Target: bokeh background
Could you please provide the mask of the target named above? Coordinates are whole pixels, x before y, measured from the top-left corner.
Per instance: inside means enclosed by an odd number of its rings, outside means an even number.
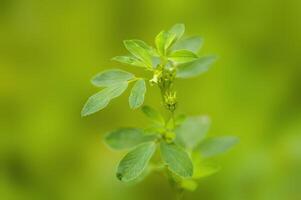
[[[215,0],[25,0],[0,0],[0,181],[0,198],[4,200],[97,200],[101,199],[110,200],[122,199],[136,200],[173,199],[173,193],[164,177],[153,175],[134,187],[121,184],[115,177],[115,169],[118,161],[124,153],[113,152],[107,149],[102,140],[103,135],[108,131],[121,126],[143,126],[148,122],[139,111],[130,111],[127,101],[127,93],[115,100],[103,111],[86,118],[80,118],[80,111],[87,98],[98,90],[89,83],[90,77],[101,70],[113,67],[119,67],[140,74],[146,73],[133,67],[126,67],[110,61],[111,57],[127,53],[121,43],[123,39],[141,38],[151,45],[155,35],[160,31],[180,22],[186,24],[187,35],[199,34],[205,38],[205,44],[200,54],[218,54],[219,60],[209,72],[195,79],[178,81],[177,85],[180,102],[179,111],[192,115],[207,114],[212,118],[213,124],[209,134],[213,136],[220,135],[234,135],[240,137],[240,143],[227,154],[216,159],[224,167],[217,175],[201,180],[199,189],[195,192],[186,194],[184,199],[191,200],[207,199],[215,200],[301,200],[301,15],[301,0],[233,0],[229,1]],[[159,97],[154,89],[150,88],[150,93],[146,97],[147,104],[159,105]]]

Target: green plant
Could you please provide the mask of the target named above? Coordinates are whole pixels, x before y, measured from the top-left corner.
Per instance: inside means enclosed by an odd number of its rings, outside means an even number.
[[[162,100],[162,104],[169,113],[169,118],[165,119],[158,111],[148,106],[143,106],[144,98],[146,91],[146,82],[147,78],[141,77],[137,77],[131,73],[118,69],[108,70],[100,73],[93,77],[91,81],[93,85],[103,89],[89,98],[82,111],[82,116],[86,116],[96,112],[106,107],[111,100],[121,95],[127,88],[130,83],[134,83],[129,98],[129,105],[131,109],[136,109],[142,106],[142,110],[146,117],[150,119],[150,126],[144,129],[140,128],[121,128],[108,133],[105,138],[106,144],[113,149],[118,150],[130,149],[129,151],[119,163],[117,171],[117,178],[123,182],[137,182],[141,180],[152,171],[159,171],[166,175],[171,184],[178,192],[179,196],[184,190],[195,190],[197,186],[197,180],[215,173],[221,168],[208,159],[227,150],[239,140],[235,137],[229,136],[221,137],[205,138],[211,122],[207,116],[194,116],[188,117],[176,114],[177,104],[178,102],[174,83],[176,79],[183,79],[195,77],[207,71],[212,63],[215,61],[215,56],[209,56],[199,57],[197,54],[202,44],[202,38],[198,37],[190,37],[182,39],[185,28],[183,24],[176,24],[168,31],[163,31],[158,34],[155,39],[156,48],[152,47],[140,40],[128,40],[124,41],[125,48],[132,54],[129,56],[117,56],[112,59],[124,64],[140,67],[152,74],[152,78],[148,81],[150,86],[157,86],[161,92]],[[156,159],[155,151],[159,151],[162,159]]]

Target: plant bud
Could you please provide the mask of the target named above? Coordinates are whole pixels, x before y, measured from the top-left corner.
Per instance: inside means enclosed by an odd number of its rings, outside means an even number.
[[[176,136],[174,132],[170,131],[169,131],[164,134],[164,138],[166,141],[166,142],[170,143],[174,141],[172,140],[174,140]]]
[[[174,111],[176,108],[177,100],[176,96],[176,92],[169,92],[165,94],[164,99],[165,102],[164,102],[167,109],[171,111]]]

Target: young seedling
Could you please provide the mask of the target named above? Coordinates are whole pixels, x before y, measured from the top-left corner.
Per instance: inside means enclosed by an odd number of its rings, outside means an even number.
[[[81,112],[81,116],[87,116],[103,109],[115,98],[119,96],[128,88],[129,84],[133,84],[129,98],[129,105],[132,110],[142,107],[142,111],[150,121],[150,126],[145,128],[120,128],[107,134],[104,142],[111,148],[117,150],[129,149],[128,152],[118,164],[116,175],[121,182],[131,183],[140,181],[153,171],[162,172],[168,179],[180,198],[184,190],[196,190],[199,179],[214,174],[221,168],[209,159],[226,151],[232,146],[238,142],[238,138],[231,136],[205,138],[210,126],[210,120],[208,116],[188,116],[176,114],[178,102],[174,83],[176,79],[185,79],[195,77],[207,71],[212,63],[216,60],[215,56],[199,56],[198,52],[203,42],[201,36],[182,38],[186,27],[182,24],[177,24],[167,31],[162,31],[155,37],[155,48],[140,40],[135,39],[123,41],[125,47],[131,55],[114,57],[113,60],[124,64],[131,65],[145,70],[152,75],[152,78],[138,77],[131,73],[120,69],[114,69],[103,71],[92,78],[91,83],[102,89],[88,99]],[[143,106],[147,85],[159,88],[162,98],[162,104],[168,112],[170,117],[166,119],[156,110],[148,106]],[[154,159],[156,150],[160,152],[160,159]]]

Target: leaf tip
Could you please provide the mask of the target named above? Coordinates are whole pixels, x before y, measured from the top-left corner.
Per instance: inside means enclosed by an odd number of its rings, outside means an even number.
[[[178,23],[174,25],[174,27],[178,26],[179,27],[184,30],[185,30],[185,24],[183,23]]]
[[[86,104],[82,109],[80,115],[82,116],[80,117],[85,117],[89,115],[93,114],[93,112],[91,112],[87,109]]]
[[[126,46],[132,41],[128,39],[127,40],[123,40],[123,44]]]
[[[80,117],[85,117],[89,115],[83,110],[82,110],[80,115],[82,116]]]

